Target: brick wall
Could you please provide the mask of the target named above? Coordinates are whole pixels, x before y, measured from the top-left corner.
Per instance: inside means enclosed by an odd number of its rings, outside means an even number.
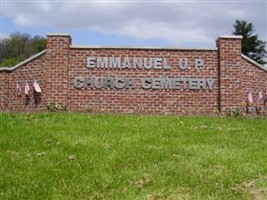
[[[248,91],[252,90],[255,101],[259,91],[263,91],[264,98],[266,97],[267,77],[267,72],[258,65],[252,62],[244,56],[241,56],[241,37],[220,37],[217,41],[218,50],[190,49],[166,49],[138,48],[95,48],[71,46],[71,36],[63,34],[55,34],[53,35],[48,35],[47,49],[42,53],[20,64],[12,70],[0,70],[0,79],[1,83],[0,98],[0,110],[26,111],[45,110],[47,105],[51,103],[55,103],[60,107],[68,105],[70,111],[79,111],[84,112],[89,109],[93,112],[168,114],[212,114],[220,110],[223,114],[227,114],[232,108],[239,108],[247,112],[247,99]],[[97,57],[146,58],[166,58],[171,69],[103,69],[99,68],[87,69],[87,57]],[[144,90],[141,86],[141,78],[158,78],[162,76],[169,78],[179,77],[194,78],[210,78],[214,80],[213,88],[211,90],[207,89],[201,89],[195,90],[182,88],[177,90],[165,89],[150,89]],[[133,89],[128,89],[104,88],[100,89],[92,88],[84,88],[78,89],[73,86],[74,78],[82,75],[84,78],[99,77],[123,77],[136,80],[136,87]],[[179,69],[178,60],[188,58],[188,65],[190,69],[185,70]],[[33,91],[33,80],[38,80],[42,90],[41,95]],[[195,68],[195,60],[200,58],[204,60],[204,67],[201,71]],[[28,99],[24,94],[24,89],[25,81],[28,81],[30,86],[30,94]],[[19,98],[16,94],[16,84],[18,81],[21,85],[22,89],[22,94]]]
[[[241,88],[242,88],[241,93],[240,100],[242,103],[242,107],[244,112],[248,112],[250,114],[266,114],[267,116],[267,74],[265,70],[261,69],[262,68],[256,65],[258,64],[252,64],[248,58],[242,58],[242,66],[241,70],[242,78]],[[253,103],[249,104],[248,99],[248,94],[251,90],[253,99]],[[262,92],[263,98],[264,99],[259,99],[259,92]]]
[[[254,113],[256,113],[256,106],[264,106],[264,99],[266,99],[267,81],[267,72],[263,68],[263,67],[247,58],[243,55],[241,55],[241,45],[242,37],[238,36],[233,36],[229,37],[221,37],[217,40],[219,68],[219,103],[220,111],[225,114],[229,113],[231,109],[239,109],[246,113],[248,112],[248,106],[251,106]],[[251,89],[254,97],[254,104],[248,105],[248,93]],[[257,102],[258,92],[261,90],[263,93],[263,98],[261,102]]]
[[[0,73],[0,110],[7,110],[8,106],[7,104],[8,102],[7,96],[8,94],[8,75],[6,71],[4,71]]]
[[[7,87],[7,106],[8,110],[15,111],[27,111],[44,110],[46,104],[46,100],[48,91],[46,87],[46,81],[45,66],[46,58],[45,53],[37,58],[32,60],[9,73],[6,81],[8,86]],[[42,90],[41,94],[35,92],[33,88],[33,83],[35,79],[38,82]],[[25,89],[25,83],[28,82],[30,90],[29,89],[29,94],[27,97],[24,93]],[[17,82],[20,86],[23,93],[19,96],[17,95],[16,88]]]
[[[218,78],[217,55],[217,51],[177,50],[173,50],[133,49],[129,50],[123,49],[92,49],[72,48],[70,53],[69,84],[69,106],[73,110],[85,111],[88,104],[94,112],[146,113],[190,114],[213,113],[218,109]],[[156,78],[161,76],[168,77],[183,77],[210,78],[214,78],[214,86],[212,90],[191,90],[187,89],[175,90],[157,90],[151,89],[147,90],[143,90],[140,85],[140,81],[138,81],[135,89],[83,89],[78,90],[73,87],[73,79],[78,76],[91,77],[94,75],[99,77],[104,76],[114,77],[121,76],[138,80],[145,77]],[[171,68],[170,70],[158,69],[152,69],[148,70],[144,69],[115,69],[111,70],[95,68],[91,69],[86,69],[86,61],[88,56],[105,56],[124,57],[129,56],[130,58],[137,57],[160,57],[167,58]],[[179,58],[188,58],[190,70],[181,70],[178,65]],[[202,58],[205,62],[205,68],[201,71],[196,70],[194,66],[195,59]]]

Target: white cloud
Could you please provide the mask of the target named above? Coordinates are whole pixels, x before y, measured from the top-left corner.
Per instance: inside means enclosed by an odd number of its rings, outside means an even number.
[[[156,39],[167,40],[169,43],[176,44],[188,43],[192,41],[201,41],[202,43],[206,43],[210,45],[214,44],[214,38],[210,38],[206,36],[205,31],[201,29],[192,30],[188,28],[184,28],[180,30],[176,28],[165,22],[159,22],[155,23],[144,20],[139,19],[133,20],[128,22],[129,25],[122,26],[117,29],[108,28],[97,26],[95,26],[91,29],[104,33],[110,33],[120,35],[129,36],[141,40]]]
[[[0,40],[4,39],[9,37],[9,34],[5,33],[0,33]]]
[[[30,25],[35,25],[35,23],[36,23],[34,19],[31,15],[27,14],[18,14],[18,15],[14,17],[14,21],[16,24],[23,25],[27,25],[25,26]]]
[[[12,18],[14,23],[21,26],[46,26],[59,28],[78,29],[82,28],[104,33],[126,36],[141,40],[154,39],[166,40],[169,44],[182,45],[189,42],[200,44],[204,44],[209,46],[214,45],[214,41],[220,34],[231,34],[233,22],[237,19],[242,19],[247,20],[255,24],[256,31],[267,41],[266,28],[267,21],[266,18],[266,2],[237,2],[233,1],[225,3],[221,1],[170,2],[166,1],[149,2],[131,1],[124,2],[106,1],[89,1],[73,2],[69,1],[63,2],[42,1],[28,2],[14,2],[10,1],[2,2],[3,16],[7,16]]]

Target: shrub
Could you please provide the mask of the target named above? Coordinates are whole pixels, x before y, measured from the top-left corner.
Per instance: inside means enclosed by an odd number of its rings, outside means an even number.
[[[47,109],[51,112],[56,112],[54,111],[58,110],[58,108],[55,103],[50,103],[47,105]]]
[[[229,115],[230,116],[236,117],[243,116],[243,113],[241,109],[239,108],[232,108],[231,110],[230,108]]]

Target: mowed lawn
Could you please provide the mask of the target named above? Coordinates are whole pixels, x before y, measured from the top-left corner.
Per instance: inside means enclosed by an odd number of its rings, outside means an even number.
[[[267,119],[259,118],[201,117],[120,115],[57,113],[24,114],[6,113],[0,113],[0,199],[126,199],[217,199],[267,199]]]

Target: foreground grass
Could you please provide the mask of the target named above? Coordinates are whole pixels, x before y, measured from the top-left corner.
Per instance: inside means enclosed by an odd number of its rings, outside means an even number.
[[[0,113],[0,199],[159,199],[267,199],[267,119],[261,119],[198,117],[152,116],[100,115],[94,115],[59,113],[25,114]]]

